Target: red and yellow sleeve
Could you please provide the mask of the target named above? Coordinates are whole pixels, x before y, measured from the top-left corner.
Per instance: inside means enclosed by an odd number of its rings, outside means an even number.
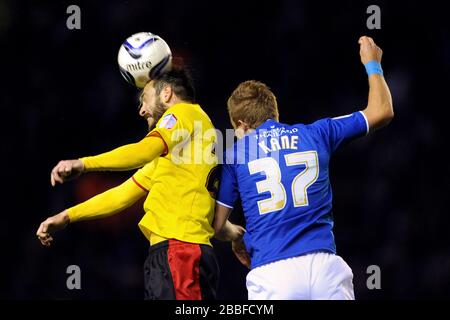
[[[86,201],[68,209],[67,210],[69,218],[71,223],[84,220],[88,220],[108,217],[130,206],[142,197],[147,195],[147,192],[140,188],[131,178],[118,186],[108,190],[98,195],[93,197]]]

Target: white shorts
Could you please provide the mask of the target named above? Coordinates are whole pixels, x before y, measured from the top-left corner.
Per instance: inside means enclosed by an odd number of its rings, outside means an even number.
[[[353,279],[353,274],[351,269],[341,257],[333,254],[322,252],[318,252],[278,261],[261,266],[251,270],[247,276],[246,282],[249,300],[354,300]]]

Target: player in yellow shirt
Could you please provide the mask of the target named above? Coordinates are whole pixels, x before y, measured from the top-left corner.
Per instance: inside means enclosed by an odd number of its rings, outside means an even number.
[[[51,233],[64,227],[71,222],[108,216],[127,207],[149,192],[144,205],[145,215],[138,225],[151,244],[149,255],[145,263],[145,290],[147,299],[208,299],[215,298],[218,284],[218,265],[209,239],[215,234],[212,225],[214,215],[214,194],[217,188],[216,178],[217,160],[213,150],[217,137],[213,124],[198,104],[194,104],[194,90],[189,77],[183,69],[175,69],[150,81],[143,90],[142,100],[144,112],[157,122],[156,127],[145,138],[140,141],[97,156],[59,162],[51,174],[52,184],[64,182],[69,177],[78,175],[83,172],[98,170],[128,170],[145,166],[123,184],[46,220],[40,225],[37,234],[42,243],[48,246],[53,239]],[[221,236],[223,240],[232,240],[242,236],[243,229],[230,224],[229,229]]]

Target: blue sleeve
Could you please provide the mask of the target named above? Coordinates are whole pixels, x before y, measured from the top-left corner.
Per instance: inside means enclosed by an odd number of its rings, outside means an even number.
[[[348,115],[334,118],[327,118],[319,120],[312,124],[311,127],[318,132],[328,146],[330,151],[334,152],[342,145],[352,140],[362,136],[368,134],[369,128],[367,120],[362,111],[360,111]]]
[[[229,164],[223,164],[222,167],[221,177],[220,181],[220,185],[218,195],[216,202],[220,204],[229,208],[233,208],[235,203],[238,199],[239,195],[238,194],[236,175],[233,166]]]

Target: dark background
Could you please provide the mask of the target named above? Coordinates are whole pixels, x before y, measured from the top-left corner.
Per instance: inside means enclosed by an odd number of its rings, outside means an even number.
[[[36,238],[35,231],[43,219],[124,181],[131,173],[88,174],[76,181],[52,188],[49,182],[50,169],[60,160],[96,154],[139,139],[146,134],[146,124],[137,114],[137,91],[121,78],[116,61],[119,46],[129,35],[142,31],[150,31],[163,37],[171,47],[175,58],[191,67],[196,83],[198,100],[220,130],[231,128],[226,110],[226,99],[239,82],[253,78],[267,83],[278,97],[281,121],[292,123],[309,123],[323,117],[342,115],[365,108],[368,93],[367,76],[360,62],[357,40],[362,35],[371,35],[384,51],[383,67],[393,95],[395,118],[387,128],[354,142],[336,154],[331,164],[331,177],[334,193],[335,234],[338,252],[353,269],[356,299],[377,299],[450,298],[449,212],[447,203],[449,187],[449,167],[446,155],[448,100],[450,77],[450,37],[447,7],[434,2],[342,1],[330,2],[285,0],[272,2],[254,1],[85,1],[28,1],[0,0],[1,80],[1,209],[0,299],[143,299],[143,266],[148,244],[136,225],[143,213],[141,203],[110,219],[74,224],[58,234],[51,249],[42,247]],[[246,299],[245,276],[247,271],[232,255],[228,244],[214,242],[221,268],[220,299]],[[66,267],[79,264],[82,272],[82,290],[66,289]],[[81,30],[68,30],[66,7],[75,3],[81,7]],[[381,7],[381,30],[368,30],[366,9],[371,3]],[[368,290],[366,267],[377,264],[381,269],[381,290]],[[241,221],[240,212],[233,212],[232,221]]]

